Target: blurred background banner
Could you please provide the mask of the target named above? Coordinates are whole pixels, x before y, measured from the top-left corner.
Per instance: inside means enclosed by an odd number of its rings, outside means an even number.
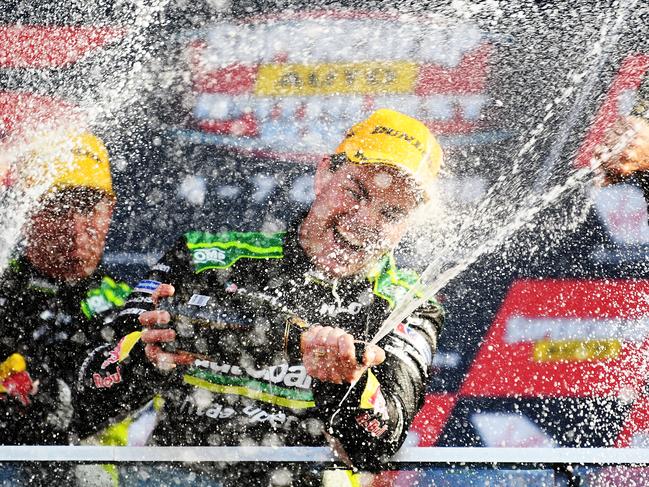
[[[5,189],[15,184],[11,155],[26,134],[44,124],[87,123],[108,143],[118,203],[103,264],[114,274],[134,282],[180,234],[192,228],[278,231],[307,208],[312,198],[313,163],[336,147],[347,128],[376,108],[389,107],[422,119],[440,137],[446,160],[434,225],[416,229],[400,250],[399,260],[421,270],[440,249],[455,217],[479,217],[482,202],[492,199],[504,214],[523,194],[546,191],[539,174],[587,166],[605,129],[621,114],[629,114],[640,102],[649,64],[645,5],[629,11],[615,2],[603,2],[601,10],[584,0],[565,7],[536,2],[423,2],[415,7],[379,1],[371,9],[344,2],[335,10],[325,3],[295,2],[288,6],[263,2],[163,2],[147,11],[123,2],[105,0],[92,2],[10,2],[2,8],[0,35],[0,174]],[[631,184],[594,189],[590,184],[540,214],[533,225],[510,235],[507,247],[481,257],[440,293],[449,314],[424,407],[413,425],[408,446],[470,446],[557,447],[646,446],[649,433],[646,386],[649,318],[649,235],[647,205],[639,188]],[[621,35],[612,40],[601,32],[622,17]],[[0,199],[0,212],[11,212],[9,202]]]
[[[407,16],[366,11],[320,11],[269,15],[211,25],[190,42],[188,49],[195,99],[192,124],[210,142],[289,159],[318,158],[338,144],[349,127],[379,107],[396,109],[424,121],[446,145],[462,145],[488,142],[499,135],[490,129],[480,114],[487,101],[486,86],[492,47],[487,36],[473,23],[455,21],[427,13]]]

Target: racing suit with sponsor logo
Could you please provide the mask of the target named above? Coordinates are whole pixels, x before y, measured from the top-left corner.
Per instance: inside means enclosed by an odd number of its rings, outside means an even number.
[[[358,468],[373,468],[392,455],[403,443],[410,424],[423,402],[429,370],[443,318],[440,305],[433,301],[422,307],[378,344],[385,349],[387,360],[367,371],[346,399],[350,384],[323,383],[308,376],[297,352],[285,354],[285,320],[271,309],[287,310],[309,323],[343,328],[360,340],[369,341],[392,309],[416,279],[414,273],[397,270],[391,255],[384,258],[369,274],[332,281],[315,271],[299,244],[296,225],[287,232],[272,234],[232,232],[217,233],[189,232],[154,266],[150,274],[136,286],[117,320],[137,320],[138,315],[153,308],[150,296],[161,282],[174,284],[177,299],[188,309],[218,302],[220,321],[233,326],[209,330],[209,335],[193,336],[201,357],[181,372],[162,373],[146,360],[139,332],[130,333],[117,343],[96,348],[81,368],[78,386],[79,402],[85,416],[83,420],[90,433],[118,412],[132,409],[161,389],[165,397],[165,411],[152,437],[157,445],[286,445],[319,446],[327,444],[325,430]],[[181,336],[180,318],[175,320],[177,334]],[[260,300],[273,304],[269,308],[258,304]]]
[[[71,398],[72,388],[82,361],[102,337],[102,321],[98,315],[123,304],[130,290],[129,286],[96,272],[88,278],[70,283],[62,282],[41,274],[26,258],[22,257],[12,262],[0,279],[0,363],[16,353],[24,357],[26,369],[16,373],[6,373],[0,380],[0,442],[4,444],[67,444],[73,409]]]

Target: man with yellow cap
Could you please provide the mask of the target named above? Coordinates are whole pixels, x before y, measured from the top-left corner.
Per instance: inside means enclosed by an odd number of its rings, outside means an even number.
[[[29,157],[24,159],[17,171],[29,187],[39,186],[45,190],[24,228],[25,242],[20,256],[12,262],[0,279],[0,325],[1,329],[0,364],[0,442],[4,444],[67,444],[72,416],[71,389],[78,367],[92,347],[101,339],[102,327],[98,314],[122,304],[130,289],[126,284],[116,282],[96,271],[101,259],[115,201],[107,151],[101,140],[88,132],[59,137],[43,136],[44,143]]]
[[[389,458],[402,444],[412,420],[423,403],[429,370],[443,319],[440,306],[432,300],[375,346],[368,344],[384,320],[416,281],[416,274],[396,268],[392,252],[408,228],[412,213],[427,200],[443,154],[435,139],[424,124],[396,111],[381,109],[352,127],[334,154],[323,158],[315,172],[315,198],[308,213],[282,233],[189,231],[136,287],[118,320],[138,320],[144,330],[124,337],[119,343],[96,349],[81,369],[80,397],[93,407],[84,408],[85,423],[99,429],[117,410],[135,408],[160,388],[166,400],[164,416],[152,436],[159,445],[334,445],[342,457],[357,467],[370,468]],[[269,477],[283,477],[286,485],[318,485],[318,476],[305,470],[289,479],[295,472],[272,472],[268,465],[254,465],[249,468],[231,468],[219,476],[224,485],[269,485]],[[357,383],[348,395],[350,383]]]

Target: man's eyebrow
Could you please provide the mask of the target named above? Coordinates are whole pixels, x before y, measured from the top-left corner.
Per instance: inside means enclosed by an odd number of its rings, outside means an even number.
[[[365,184],[358,178],[354,176],[351,176],[351,180],[356,184],[363,197],[363,198],[367,199],[371,198],[368,190]]]
[[[382,210],[382,211],[386,211],[394,214],[399,216],[403,216],[407,214],[409,212],[408,211],[401,207],[397,206],[385,206]]]

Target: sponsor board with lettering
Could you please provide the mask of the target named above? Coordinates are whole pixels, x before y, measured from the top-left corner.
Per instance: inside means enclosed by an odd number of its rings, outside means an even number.
[[[620,396],[639,391],[645,382],[640,372],[646,366],[649,331],[649,280],[572,280],[532,279],[516,281],[510,288],[479,351],[468,372],[460,391],[461,395],[501,397],[566,396],[586,397],[601,396]]]
[[[195,129],[210,135],[210,142],[245,150],[264,151],[276,155],[310,157],[336,146],[349,126],[379,107],[396,109],[422,120],[449,144],[489,141],[492,129],[479,117],[490,99],[486,89],[492,46],[490,40],[473,23],[453,22],[441,16],[417,19],[386,15],[379,16],[359,11],[348,16],[332,11],[309,14],[304,12],[284,13],[278,16],[258,17],[242,22],[223,22],[215,24],[192,40],[188,48],[196,100],[193,112]],[[383,36],[397,35],[395,46],[387,47]],[[345,43],[332,38],[332,31],[344,33]],[[348,39],[350,35],[359,38],[357,45]]]
[[[559,446],[625,446],[642,443],[648,424],[642,409],[646,403],[644,374],[649,344],[649,281],[637,279],[557,279],[539,278],[513,281],[502,300],[474,359],[459,367],[467,367],[456,389],[438,392],[431,390],[421,411],[415,419],[412,429],[421,446],[487,446],[502,440],[503,429],[495,426],[502,414],[524,416],[528,419],[506,420],[511,436],[505,443],[532,446],[541,438],[548,438]],[[529,437],[521,436],[519,426],[528,421],[536,425],[543,434]],[[471,421],[477,413],[495,414],[496,421]]]

